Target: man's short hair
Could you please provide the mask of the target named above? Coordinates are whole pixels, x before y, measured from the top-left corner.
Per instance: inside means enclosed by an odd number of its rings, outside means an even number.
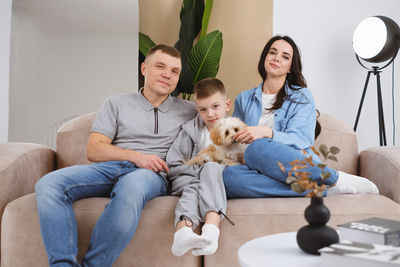
[[[174,47],[167,45],[163,44],[159,44],[151,48],[148,52],[146,56],[146,58],[147,58],[159,50],[162,52],[175,58],[181,59],[181,54],[179,50]]]
[[[225,87],[221,80],[217,78],[209,77],[211,78],[206,78],[196,83],[194,87],[194,99],[203,99],[211,96],[218,92],[222,94],[221,95],[225,96],[226,92]]]

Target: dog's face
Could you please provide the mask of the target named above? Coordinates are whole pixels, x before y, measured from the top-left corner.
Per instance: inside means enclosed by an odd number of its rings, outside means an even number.
[[[214,126],[211,131],[210,134],[210,138],[213,143],[218,146],[228,146],[234,143],[233,138],[234,135],[241,129],[247,126],[246,124],[239,119],[234,117],[228,117],[226,118],[220,119]]]

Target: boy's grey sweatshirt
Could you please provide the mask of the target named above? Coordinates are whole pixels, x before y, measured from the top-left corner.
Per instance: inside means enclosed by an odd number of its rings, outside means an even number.
[[[188,176],[195,177],[200,166],[196,165],[189,166],[184,164],[184,160],[187,160],[195,156],[200,150],[199,145],[200,136],[201,132],[201,128],[205,125],[198,114],[195,118],[183,124],[180,132],[167,153],[166,162],[169,168],[168,177],[172,182],[179,177]]]

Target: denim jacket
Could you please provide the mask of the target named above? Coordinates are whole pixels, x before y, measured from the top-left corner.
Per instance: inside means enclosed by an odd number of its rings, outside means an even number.
[[[272,139],[276,141],[290,146],[299,150],[304,149],[309,153],[318,161],[320,160],[310,149],[314,142],[316,121],[316,110],[313,98],[310,89],[298,87],[300,90],[292,90],[286,84],[285,88],[287,95],[287,99],[283,102],[282,107],[274,111],[274,134]],[[239,118],[250,126],[257,126],[259,122],[262,112],[262,88],[263,82],[257,87],[241,92],[236,98],[233,116]]]

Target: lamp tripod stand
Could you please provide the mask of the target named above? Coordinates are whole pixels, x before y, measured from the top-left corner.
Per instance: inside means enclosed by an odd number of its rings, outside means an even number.
[[[353,130],[356,131],[364,100],[369,81],[371,73],[372,73],[376,76],[377,84],[377,95],[378,109],[379,131],[380,144],[382,147],[382,145],[386,146],[387,145],[386,140],[386,135],[384,119],[383,108],[381,92],[380,75],[380,71],[378,70],[379,68],[375,66],[373,70],[369,70],[367,75],[366,80],[361,99],[357,114],[357,115]]]
[[[370,69],[363,65],[359,58],[360,57],[356,54],[357,60],[361,66],[368,70],[368,72],[365,83],[360,103],[357,114],[356,119],[353,130],[356,131],[364,100],[369,81],[371,74],[373,74],[376,76],[377,92],[378,111],[379,131],[380,146],[387,146],[384,116],[381,89],[380,74],[382,69],[383,69],[392,63],[396,55],[392,57],[390,61],[386,65],[382,67],[374,66]]]

